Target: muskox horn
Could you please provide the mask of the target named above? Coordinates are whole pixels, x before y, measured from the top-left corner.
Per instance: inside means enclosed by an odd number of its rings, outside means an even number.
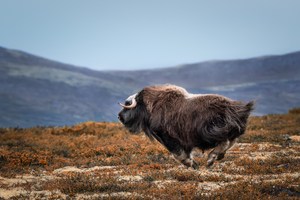
[[[137,104],[136,100],[134,99],[136,98],[132,98],[132,102],[131,105],[127,105],[127,106],[121,103],[118,104],[124,108],[129,109],[135,108]]]

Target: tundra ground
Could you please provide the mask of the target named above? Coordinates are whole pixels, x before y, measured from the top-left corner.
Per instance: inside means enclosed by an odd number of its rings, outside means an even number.
[[[152,142],[142,134],[136,135],[130,135],[119,123],[104,123],[88,122],[69,127],[38,127],[26,129],[14,128],[0,128],[0,199],[125,199],[300,199],[300,109],[293,109],[286,115],[272,115],[250,118],[246,134],[228,151],[223,160],[216,162],[210,169],[205,166],[207,153],[195,152],[197,161],[201,164],[199,170],[188,169],[174,160],[170,154],[158,142]]]

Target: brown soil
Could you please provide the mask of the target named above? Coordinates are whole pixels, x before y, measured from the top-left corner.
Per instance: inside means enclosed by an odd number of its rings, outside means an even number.
[[[295,109],[284,115],[271,115],[251,118],[246,134],[229,150],[224,159],[216,163],[210,168],[205,167],[207,154],[201,156],[201,152],[194,152],[202,166],[198,170],[188,169],[176,162],[166,150],[159,144],[150,142],[143,134],[137,135],[131,135],[118,123],[104,123],[88,122],[69,127],[37,127],[28,129],[10,128],[0,128],[0,199],[100,199],[257,199],[300,199],[300,114],[299,109]]]

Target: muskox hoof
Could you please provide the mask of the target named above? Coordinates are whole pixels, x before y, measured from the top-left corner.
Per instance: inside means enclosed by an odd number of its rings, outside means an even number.
[[[217,155],[213,153],[210,153],[209,156],[209,158],[207,162],[207,167],[208,167],[212,166],[214,162],[217,158]]]
[[[182,160],[182,164],[184,164],[187,168],[191,168],[190,167],[194,169],[198,169],[199,168],[199,164],[195,161],[191,159],[187,159],[183,161]]]
[[[199,163],[195,161],[194,160],[191,167],[196,170],[199,169]]]
[[[214,160],[211,160],[207,161],[207,167],[211,167],[214,163]]]
[[[220,153],[219,155],[218,153],[217,160],[221,160],[225,157],[225,153]]]

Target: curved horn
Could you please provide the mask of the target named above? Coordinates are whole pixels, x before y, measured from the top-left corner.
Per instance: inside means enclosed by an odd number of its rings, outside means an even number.
[[[121,103],[118,104],[124,108],[129,109],[135,108],[137,104],[136,99],[135,101],[135,97],[134,99],[133,97],[131,105],[129,105],[127,106]]]

